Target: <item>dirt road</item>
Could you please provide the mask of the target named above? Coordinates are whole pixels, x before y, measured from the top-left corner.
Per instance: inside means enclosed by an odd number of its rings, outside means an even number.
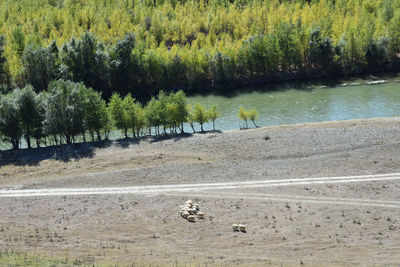
[[[260,188],[271,187],[279,187],[303,185],[312,185],[317,184],[319,185],[341,183],[341,184],[350,183],[358,183],[378,181],[378,182],[387,181],[400,181],[400,173],[393,173],[391,174],[365,175],[355,176],[329,177],[323,177],[271,180],[234,182],[216,183],[185,184],[177,185],[160,185],[124,187],[90,188],[32,189],[16,190],[0,190],[0,198],[31,197],[62,196],[95,195],[118,195],[127,194],[150,195],[156,195],[167,194],[171,196],[175,193],[197,196],[218,197],[222,198],[229,197],[235,197],[235,194],[225,194],[232,189]],[[259,199],[280,200],[301,200],[309,202],[322,203],[333,203],[358,205],[358,203],[365,202],[363,205],[400,208],[400,206],[394,205],[377,204],[382,201],[372,200],[336,198],[307,198],[296,196],[284,196],[278,199],[276,195],[258,194],[258,196],[265,196]],[[196,192],[207,191],[213,190],[215,194],[200,195]],[[236,198],[248,198],[249,194],[236,194]],[[394,201],[383,201],[384,203],[399,204],[400,202]],[[219,193],[214,190],[221,190],[222,194]],[[250,197],[254,200],[254,194]]]

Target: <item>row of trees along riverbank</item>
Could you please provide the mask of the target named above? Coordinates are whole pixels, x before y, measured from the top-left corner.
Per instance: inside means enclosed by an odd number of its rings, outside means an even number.
[[[188,122],[195,133],[195,123],[199,124],[203,132],[203,124],[211,120],[215,131],[215,121],[219,115],[214,105],[209,110],[197,103],[193,107],[187,104],[185,93],[181,91],[168,94],[162,91],[144,106],[138,102],[129,94],[122,98],[117,92],[112,95],[108,104],[102,98],[99,92],[87,87],[82,83],[78,83],[62,80],[58,80],[50,83],[48,90],[36,93],[32,86],[28,85],[22,89],[15,90],[5,95],[0,95],[0,133],[4,140],[8,141],[14,149],[19,149],[22,137],[26,140],[28,149],[32,147],[31,140],[35,141],[37,147],[43,146],[75,143],[80,139],[85,143],[88,134],[92,141],[104,138],[108,139],[109,134],[112,129],[120,129],[126,137],[138,137],[146,135],[158,135],[170,133],[175,134],[184,132],[183,124]]]
[[[325,0],[305,1],[251,0],[239,1],[217,0],[201,1],[189,0],[185,1],[167,0],[153,1],[131,0],[78,0],[74,1],[22,0],[20,1],[0,1],[0,53],[0,84],[3,92],[30,84],[36,92],[46,90],[51,81],[61,79],[81,82],[99,92],[107,100],[114,91],[126,96],[129,92],[133,97],[150,97],[162,89],[169,91],[184,88],[185,92],[236,87],[254,81],[276,80],[279,74],[312,75],[349,73],[388,68],[400,50],[400,2],[395,0]]]

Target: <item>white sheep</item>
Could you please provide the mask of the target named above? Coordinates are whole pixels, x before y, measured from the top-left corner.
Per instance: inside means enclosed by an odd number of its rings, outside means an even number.
[[[195,209],[189,209],[188,212],[192,215],[196,215],[197,214],[197,210]]]
[[[239,225],[237,224],[233,224],[232,226],[232,230],[236,232],[239,231]]]
[[[195,222],[195,216],[193,215],[189,215],[187,218],[187,220],[191,222]]]
[[[185,206],[189,206],[190,208],[194,205],[193,204],[192,200],[188,200],[187,202],[186,200]]]
[[[183,211],[181,214],[182,217],[186,219],[190,216],[190,213],[186,211]]]
[[[239,224],[238,227],[240,231],[245,232],[246,232],[246,226],[241,224]]]
[[[206,215],[202,212],[198,212],[197,215],[198,218],[203,219],[204,219],[204,215]]]

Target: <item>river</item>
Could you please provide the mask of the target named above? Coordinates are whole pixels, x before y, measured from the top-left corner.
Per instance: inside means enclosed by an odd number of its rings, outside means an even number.
[[[242,106],[246,109],[256,108],[260,115],[256,123],[260,126],[266,126],[284,124],[292,124],[310,122],[331,121],[361,118],[387,117],[400,115],[400,79],[392,78],[389,82],[384,84],[366,85],[367,80],[355,80],[328,86],[323,84],[295,85],[293,83],[272,88],[265,87],[251,88],[236,91],[229,96],[223,95],[197,95],[189,97],[189,104],[200,103],[208,107],[216,105],[220,115],[216,123],[218,130],[237,129],[244,126],[244,122],[237,118],[238,109]],[[205,128],[209,129],[213,126],[209,123]],[[249,126],[253,126],[250,121]]]

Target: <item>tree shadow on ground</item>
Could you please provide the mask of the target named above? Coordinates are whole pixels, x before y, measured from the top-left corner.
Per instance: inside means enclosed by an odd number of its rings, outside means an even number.
[[[171,140],[178,141],[187,138],[191,137],[194,135],[191,133],[181,133],[179,134],[169,134],[157,136],[154,136],[150,137],[149,142],[152,143],[163,142],[161,141]]]
[[[132,145],[136,145],[145,141],[151,143],[155,143],[168,140],[178,141],[183,139],[192,137],[194,133],[182,133],[180,134],[169,134],[158,136],[146,136],[135,138],[125,138],[112,141],[106,140],[95,142],[78,143],[74,144],[53,146],[37,148],[14,150],[0,151],[0,167],[5,165],[28,166],[38,166],[41,161],[52,159],[63,162],[68,162],[72,160],[77,160],[85,158],[93,158],[95,154],[95,149],[102,148],[106,148],[114,145],[120,148],[124,149],[128,148]],[[222,131],[217,130],[213,131],[198,132],[195,134],[218,133],[222,133]]]
[[[0,151],[0,167],[5,165],[9,165],[11,164],[19,166],[35,166],[39,165],[41,161],[51,159],[64,162],[68,162],[72,160],[78,160],[84,158],[92,158],[94,155],[94,150],[97,148],[104,148],[109,147],[113,142],[104,140],[99,142],[91,142],[72,144],[66,144],[55,146],[36,148],[16,150]]]

